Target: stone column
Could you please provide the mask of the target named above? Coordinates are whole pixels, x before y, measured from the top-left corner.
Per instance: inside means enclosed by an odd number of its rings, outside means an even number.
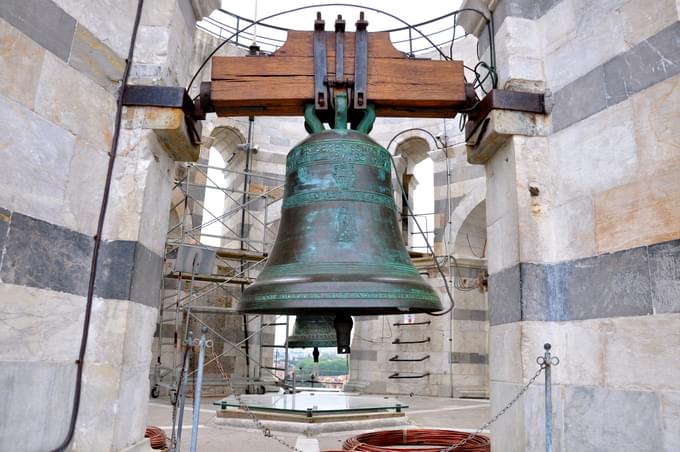
[[[0,128],[3,175],[0,179],[0,351],[0,403],[4,415],[0,427],[0,449],[50,450],[60,444],[67,432],[73,400],[77,357],[81,338],[94,233],[101,203],[116,108],[116,98],[138,2],[81,2],[65,0],[29,2],[9,0],[0,4]],[[158,304],[160,276],[174,163],[154,132],[144,125],[144,116],[131,111],[126,116],[115,168],[100,257],[84,372],[81,403],[75,435],[69,451],[110,451],[149,448],[144,438],[151,344]],[[164,66],[167,77],[155,78],[156,84],[184,83],[188,72],[181,51],[191,45],[194,21],[192,1],[147,2],[152,10],[165,13],[166,22],[146,25],[160,16],[146,10],[135,60],[145,64],[151,59]],[[159,41],[145,38],[148,28],[164,32],[172,43],[164,50],[158,48]],[[164,59],[170,49],[181,49],[176,60]]]
[[[492,413],[499,411],[534,375],[544,342],[550,342],[561,363],[553,371],[554,442],[556,451],[651,450],[674,450],[680,447],[680,399],[678,395],[680,376],[675,351],[680,343],[679,316],[680,282],[680,229],[678,129],[671,118],[677,118],[680,52],[677,42],[679,22],[675,2],[631,2],[612,4],[566,0],[554,2],[528,2],[505,0],[498,4],[495,15],[501,87],[536,91],[543,87],[553,93],[553,112],[547,117],[495,111],[487,135],[468,151],[470,160],[485,163],[487,179],[487,211],[489,250],[490,365]],[[541,377],[510,411],[491,427],[494,451],[544,451],[544,390]]]

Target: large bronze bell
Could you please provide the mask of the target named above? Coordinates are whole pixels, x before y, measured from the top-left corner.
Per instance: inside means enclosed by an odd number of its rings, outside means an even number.
[[[247,313],[306,315],[334,315],[338,342],[348,345],[352,323],[350,315],[365,315],[432,312],[443,309],[438,295],[422,278],[412,263],[402,240],[391,180],[391,160],[389,152],[361,131],[343,129],[336,119],[336,129],[319,131],[310,135],[288,153],[286,165],[286,180],[279,231],[268,260],[257,280],[244,291],[237,309]]]

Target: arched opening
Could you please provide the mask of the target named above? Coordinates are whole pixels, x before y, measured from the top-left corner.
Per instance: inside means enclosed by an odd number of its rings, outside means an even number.
[[[226,179],[225,174],[226,164],[223,156],[215,147],[211,147],[209,153],[208,165],[207,170],[206,190],[204,199],[201,232],[201,243],[206,245],[219,247],[221,243],[220,237],[223,232],[223,228],[219,221],[215,221],[212,217],[212,213],[222,212],[226,199],[226,194],[222,191],[226,189]]]
[[[208,155],[207,164],[198,164],[194,166],[197,180],[203,182],[205,191],[200,204],[201,221],[193,223],[201,225],[201,244],[218,247],[226,247],[230,245],[230,240],[238,239],[240,235],[239,223],[240,217],[234,214],[240,206],[242,189],[243,174],[233,170],[235,161],[241,152],[238,146],[246,141],[243,136],[238,130],[231,127],[216,127],[211,134],[212,142]],[[197,194],[196,198],[202,198]]]
[[[421,232],[425,233],[427,240],[432,245],[434,238],[434,197],[433,174],[433,163],[429,156],[431,148],[429,142],[424,138],[416,135],[408,137],[398,144],[395,153],[397,160],[397,173],[401,175],[401,180],[404,191],[401,197],[401,208],[402,230],[405,243],[410,250],[428,253],[425,238]],[[406,203],[410,204],[413,212],[409,212]]]
[[[454,397],[489,397],[488,334],[489,330],[486,282],[487,267],[486,258],[487,245],[486,232],[486,202],[477,198],[481,193],[472,191],[467,202],[462,202],[452,215],[463,221],[453,222],[449,237],[453,242],[449,249],[454,258],[450,261],[452,265],[454,296],[456,302],[453,314],[453,350],[451,360],[451,372],[454,383]]]

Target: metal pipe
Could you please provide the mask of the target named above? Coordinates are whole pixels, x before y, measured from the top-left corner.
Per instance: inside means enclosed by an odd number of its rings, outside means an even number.
[[[246,158],[244,171],[245,173],[244,178],[242,203],[240,235],[241,239],[241,250],[245,250],[245,239],[244,241],[245,229],[246,205],[248,201],[248,196],[247,194],[249,181],[250,161],[252,149],[253,128],[254,124],[254,117],[250,116],[249,119],[248,133],[246,147]],[[249,342],[247,339],[245,342],[246,372],[246,377],[250,379],[250,363]],[[243,315],[243,319],[244,337],[248,338],[248,319],[247,315]],[[241,265],[240,269],[243,274],[246,271],[245,266],[245,260],[241,258]],[[241,293],[242,295],[245,288],[244,284],[241,284]]]
[[[289,360],[289,352],[288,341],[289,331],[290,317],[286,315],[285,337],[286,338],[284,342],[285,347],[284,366],[285,370],[284,371],[284,383],[286,378],[286,374],[288,370]]]
[[[179,452],[181,448],[181,439],[183,423],[184,408],[185,404],[188,380],[188,375],[190,363],[190,354],[189,350],[193,341],[193,335],[191,331],[189,331],[185,346],[187,347],[185,355],[182,376],[182,380],[180,381],[181,387],[178,400],[179,412],[177,422],[177,431],[174,443],[173,452]],[[173,438],[175,435],[175,426],[173,423]]]
[[[556,364],[560,362],[556,357],[552,357],[550,351],[551,347],[551,343],[545,343],[544,346],[545,354],[544,352],[545,380],[545,430],[546,452],[553,452],[553,444],[552,433],[553,429],[552,408],[551,383],[551,368],[554,362]]]
[[[208,328],[204,325],[201,330],[202,334],[199,343],[198,374],[194,384],[194,403],[192,427],[192,433],[190,451],[192,452],[196,452],[198,433],[200,413],[201,392],[203,380],[203,371],[205,358],[206,340],[206,335]]]
[[[451,197],[451,173],[447,146],[448,144],[446,125],[446,120],[443,120],[444,136],[444,145],[443,149],[446,168],[446,183],[447,209],[446,211],[448,228],[446,242],[446,247],[447,255],[453,254],[453,250],[449,250],[451,243],[451,216],[452,212]],[[449,314],[449,342],[449,369],[450,391],[450,397],[453,398],[455,393],[454,386],[454,379],[453,372],[454,366],[453,359],[454,347],[453,332],[454,314],[452,309]],[[454,283],[452,273],[452,260],[448,258],[448,271],[449,283],[452,287]]]

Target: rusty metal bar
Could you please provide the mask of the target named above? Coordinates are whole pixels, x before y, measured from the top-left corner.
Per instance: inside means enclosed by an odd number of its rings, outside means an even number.
[[[415,375],[400,375],[400,373],[396,372],[387,377],[390,379],[417,379],[426,377],[430,375],[430,373],[428,372],[423,374]]]
[[[364,18],[364,13],[360,11],[360,19],[356,22],[355,45],[354,87],[353,92],[353,108],[356,110],[362,110],[366,109],[368,101],[367,96],[367,87],[368,49],[368,35],[367,30],[368,22]]]
[[[421,362],[430,358],[430,355],[427,355],[421,358],[399,358],[398,355],[394,355],[393,357],[389,358],[389,361],[396,362]]]
[[[335,24],[335,81],[344,82],[344,44],[345,28],[346,22],[343,20],[341,15],[338,15]]]
[[[324,80],[327,74],[327,61],[325,31],[325,22],[321,17],[321,13],[317,11],[317,17],[314,23],[313,41],[314,63],[314,84],[315,88],[314,97],[316,110],[327,110],[329,106],[327,90]]]
[[[412,344],[427,343],[431,341],[431,337],[427,337],[427,338],[423,340],[413,341],[402,341],[402,340],[398,338],[393,341],[392,340],[392,344]]]
[[[497,109],[542,114],[546,114],[544,95],[539,93],[531,93],[494,89],[486,95],[468,115],[468,121],[465,128],[466,141],[470,138],[487,117],[491,110]]]

